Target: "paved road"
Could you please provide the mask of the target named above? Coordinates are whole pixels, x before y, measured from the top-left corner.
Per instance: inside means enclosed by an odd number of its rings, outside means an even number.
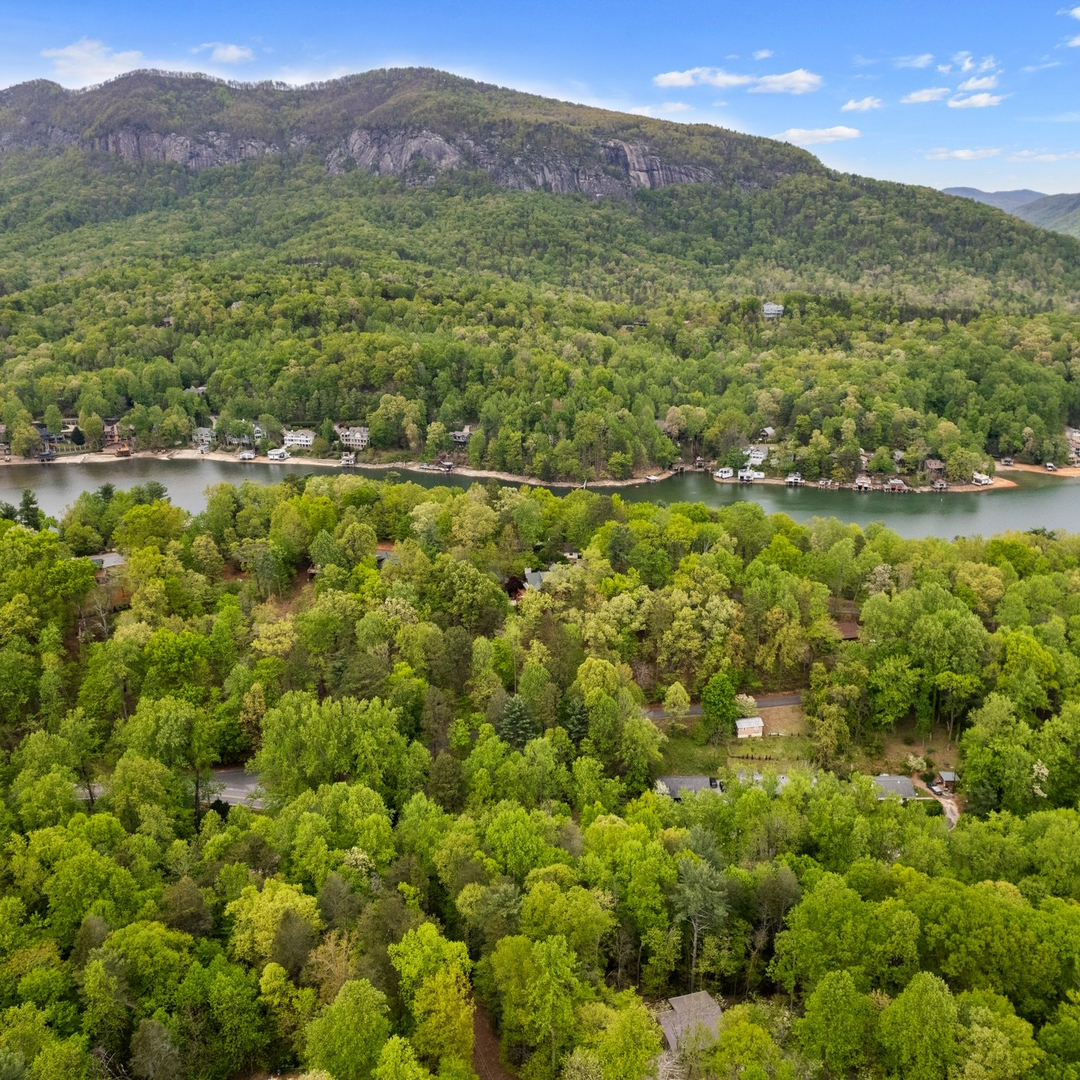
[[[259,796],[262,790],[259,786],[260,780],[258,775],[245,772],[244,767],[233,767],[214,770],[215,785],[221,785],[220,789],[212,796],[230,805],[248,805],[256,809],[263,809],[264,801]]]
[[[802,692],[780,692],[758,695],[754,697],[760,709],[796,705],[800,705],[802,701]],[[646,706],[646,714],[652,719],[656,720],[669,718],[671,714],[665,711],[661,704]],[[691,704],[686,715],[692,717],[702,716],[702,710],[701,704]]]

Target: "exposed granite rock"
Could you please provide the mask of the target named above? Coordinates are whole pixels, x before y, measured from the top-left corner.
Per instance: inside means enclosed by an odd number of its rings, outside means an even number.
[[[714,174],[707,168],[676,164],[663,160],[644,146],[618,141],[595,141],[583,147],[581,158],[574,160],[548,149],[505,154],[497,138],[478,142],[466,136],[446,137],[427,131],[415,132],[359,128],[327,155],[327,167],[333,174],[342,172],[350,161],[357,167],[383,175],[438,172],[462,166],[478,168],[489,174],[497,185],[512,189],[591,194],[595,196],[629,197],[636,188],[656,189],[679,183],[714,182]]]
[[[356,129],[344,143],[332,150],[327,159],[328,169],[333,173],[342,172],[346,161],[351,159],[357,167],[383,175],[401,175],[422,161],[440,171],[461,165],[463,157],[462,152],[444,138],[429,131],[411,132],[374,129]]]
[[[280,153],[280,146],[252,139],[237,139],[224,132],[207,132],[199,138],[191,138],[183,135],[123,130],[93,139],[88,141],[91,149],[113,153],[126,161],[174,162],[196,171],[233,164],[247,159]]]

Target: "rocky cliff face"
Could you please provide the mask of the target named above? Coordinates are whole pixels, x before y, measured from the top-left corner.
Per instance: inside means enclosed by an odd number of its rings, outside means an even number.
[[[639,189],[656,189],[682,183],[724,183],[749,188],[767,185],[792,172],[817,172],[822,166],[805,152],[770,141],[705,126],[687,127],[534,97],[419,68],[373,72],[296,90],[267,84],[227,84],[204,77],[141,71],[85,91],[71,91],[42,80],[0,90],[0,153],[23,149],[72,147],[113,154],[129,162],[169,162],[197,172],[303,148],[320,156],[332,174],[354,167],[421,185],[447,169],[481,169],[498,185],[508,188],[626,198]]]
[[[327,167],[334,174],[343,171],[350,162],[359,168],[385,175],[411,176],[419,180],[433,173],[464,166],[482,169],[501,187],[524,190],[543,190],[558,193],[582,193],[596,196],[627,197],[637,188],[655,189],[682,183],[707,183],[716,180],[711,170],[667,161],[649,151],[647,146],[614,140],[597,140],[583,148],[582,155],[574,159],[548,149],[507,154],[496,140],[480,141],[463,135],[449,139],[429,131],[412,132],[380,129],[358,129],[328,154]]]
[[[479,141],[465,136],[448,138],[433,132],[359,128],[325,155],[329,172],[342,173],[349,165],[384,176],[402,176],[421,183],[433,174],[464,166],[485,170],[497,185],[509,188],[627,198],[637,188],[657,189],[673,184],[714,182],[712,170],[664,160],[642,144],[596,140],[577,160],[545,149],[506,155],[496,142]],[[58,128],[29,123],[19,130],[0,133],[0,152],[33,146],[53,148],[70,146],[111,153],[128,162],[173,162],[197,172],[283,152],[282,144],[211,131],[199,137],[124,129],[86,139]],[[287,145],[292,150],[305,144],[304,138],[293,138]]]

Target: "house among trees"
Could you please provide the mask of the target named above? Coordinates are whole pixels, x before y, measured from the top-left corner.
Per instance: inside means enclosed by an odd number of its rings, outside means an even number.
[[[470,425],[466,424],[459,430],[450,432],[451,438],[456,449],[462,449],[467,447],[471,438],[474,433]]]
[[[349,450],[360,451],[366,449],[369,444],[369,429],[365,426],[350,426],[335,424],[334,430],[340,442]]]
[[[525,583],[526,589],[533,589],[539,591],[542,587],[544,582],[550,574],[550,567],[548,571],[534,571],[531,567],[526,567],[524,573]]]
[[[719,1028],[722,1016],[721,1008],[708,992],[701,991],[672,998],[668,1000],[669,1009],[656,1014],[661,1027],[665,1048],[674,1052],[685,1042],[694,1037],[700,1027],[711,1042],[719,1037]]]
[[[944,792],[952,794],[955,790],[957,781],[957,775],[955,771],[942,769],[938,774],[936,781],[937,784]]]
[[[897,795],[904,802],[917,797],[913,783],[910,777],[893,775],[882,773],[872,778],[874,784],[878,791],[877,799],[882,802],[891,795]]]
[[[286,448],[294,447],[299,448],[310,449],[313,445],[316,435],[314,431],[310,429],[285,429],[282,434],[283,446]]]
[[[722,785],[718,778],[701,775],[669,775],[657,777],[654,788],[655,793],[661,796],[668,797],[677,802],[681,800],[682,791],[694,794],[706,791],[722,792]]]
[[[775,429],[771,426],[765,426],[759,430],[759,439],[764,442],[767,442],[771,440],[775,437]]]
[[[764,726],[763,719],[759,716],[755,717],[739,718],[736,721],[736,734],[739,739],[750,738],[761,738],[764,734]]]
[[[778,320],[783,316],[784,310],[784,305],[771,302],[765,302],[762,307],[762,315],[767,320]]]
[[[939,459],[933,458],[928,458],[924,463],[924,469],[929,477],[943,477],[945,472],[945,463]]]

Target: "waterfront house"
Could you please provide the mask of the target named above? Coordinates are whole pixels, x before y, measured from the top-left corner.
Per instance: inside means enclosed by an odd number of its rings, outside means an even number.
[[[365,426],[344,425],[336,424],[334,430],[343,446],[353,451],[363,451],[369,444],[369,429]]]
[[[472,436],[473,432],[470,425],[464,425],[462,429],[450,433],[453,442],[456,449],[462,449],[467,447]]]
[[[748,467],[738,470],[737,479],[742,483],[752,483],[754,479],[754,470]]]
[[[872,483],[868,475],[861,474],[855,478],[854,488],[857,492],[869,492],[872,488]]]
[[[734,476],[734,468],[724,466],[717,469],[713,475],[715,480],[719,481],[732,479]]]
[[[268,460],[275,461],[284,461],[290,459],[290,453],[283,447],[281,448],[275,448],[268,451],[267,456]]]
[[[972,483],[979,486],[990,486],[993,482],[993,478],[987,474],[979,471],[974,471],[972,478]]]
[[[284,429],[282,439],[284,448],[293,448],[310,449],[313,445],[316,435],[314,431],[310,429]]]

